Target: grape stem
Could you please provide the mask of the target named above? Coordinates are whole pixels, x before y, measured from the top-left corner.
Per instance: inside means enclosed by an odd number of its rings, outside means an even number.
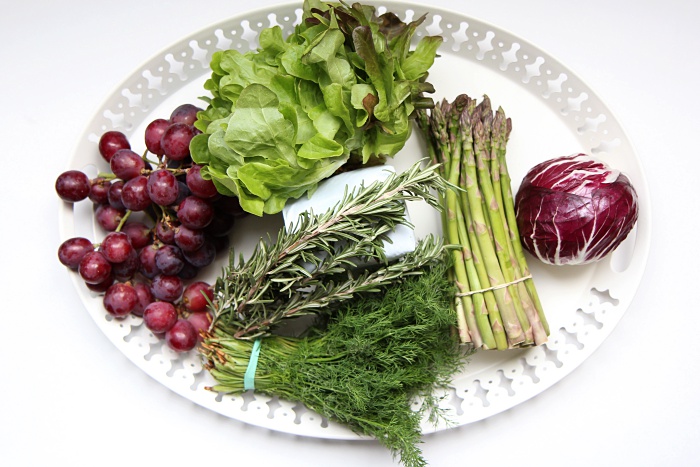
[[[132,212],[131,210],[127,210],[122,218],[119,223],[116,229],[115,230],[116,232],[120,232],[122,228],[130,216]]]

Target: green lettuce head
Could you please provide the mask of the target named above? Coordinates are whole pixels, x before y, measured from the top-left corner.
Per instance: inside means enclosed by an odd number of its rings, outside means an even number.
[[[195,126],[202,132],[193,139],[190,147],[193,161],[204,166],[202,174],[213,181],[221,194],[238,197],[243,209],[259,216],[281,212],[287,200],[313,193],[320,181],[333,175],[342,167],[381,163],[398,152],[409,138],[414,110],[433,106],[433,100],[422,94],[435,91],[426,80],[442,40],[440,36],[425,36],[411,49],[410,45],[416,29],[425,17],[406,24],[391,12],[377,16],[373,7],[358,4],[324,3],[317,0],[305,0],[302,21],[286,40],[278,26],[265,29],[260,33],[258,50],[243,54],[235,50],[217,51],[211,59],[211,76],[204,85],[210,93],[208,108],[199,113]]]

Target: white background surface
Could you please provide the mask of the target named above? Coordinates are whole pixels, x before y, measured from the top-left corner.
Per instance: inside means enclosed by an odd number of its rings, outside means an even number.
[[[320,440],[287,435],[250,426],[208,411],[175,394],[139,370],[102,335],[76,295],[65,269],[57,262],[59,201],[52,188],[57,175],[67,168],[72,151],[87,122],[116,85],[149,58],[186,35],[233,15],[277,2],[126,0],[115,2],[29,0],[3,3],[0,18],[0,121],[1,141],[0,214],[1,320],[0,464],[6,466],[65,465],[178,465],[395,466],[388,452],[374,442]],[[697,465],[700,454],[700,382],[697,343],[700,321],[696,295],[698,251],[697,183],[700,94],[698,90],[700,35],[700,4],[683,0],[649,1],[469,1],[431,0],[431,4],[456,10],[516,34],[556,57],[597,92],[621,121],[645,167],[651,191],[654,229],[651,255],[640,290],[620,324],[593,356],[566,378],[532,400],[482,422],[425,437],[424,453],[431,466],[492,465],[551,466],[626,466]]]

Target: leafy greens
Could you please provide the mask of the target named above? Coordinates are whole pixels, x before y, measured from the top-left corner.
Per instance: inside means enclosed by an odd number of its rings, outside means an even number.
[[[374,7],[359,4],[327,3],[316,0],[304,0],[302,21],[287,39],[283,38],[281,28],[276,26],[260,31],[258,50],[242,53],[236,50],[216,51],[211,60],[212,74],[203,87],[211,93],[207,108],[199,113],[195,126],[202,132],[193,139],[190,147],[193,161],[204,166],[202,174],[213,181],[220,193],[237,197],[243,209],[258,216],[280,212],[287,201],[313,192],[320,181],[331,176],[343,166],[381,163],[401,150],[410,134],[415,109],[432,107],[433,101],[422,93],[435,91],[426,80],[443,38],[424,35],[412,50],[411,40],[425,16],[406,24],[391,12],[377,16]]]

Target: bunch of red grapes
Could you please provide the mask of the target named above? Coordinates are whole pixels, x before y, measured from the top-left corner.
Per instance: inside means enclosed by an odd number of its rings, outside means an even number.
[[[99,152],[110,167],[110,172],[102,173],[91,179],[81,170],[68,170],[56,179],[56,192],[65,202],[74,203],[87,199],[93,203],[95,220],[106,233],[99,244],[83,237],[70,238],[61,244],[58,250],[59,262],[77,272],[90,290],[103,294],[104,309],[117,319],[132,315],[142,317],[146,327],[156,335],[162,336],[173,350],[180,352],[192,350],[201,339],[200,332],[210,326],[211,316],[208,305],[213,298],[213,287],[197,278],[199,271],[213,262],[218,251],[227,247],[228,236],[236,219],[244,214],[236,198],[220,195],[212,181],[202,178],[201,167],[191,161],[189,143],[198,132],[194,125],[199,108],[189,103],[175,108],[168,119],[159,118],[149,124],[144,133],[146,150],[142,156],[134,152],[126,135],[117,131],[109,131],[100,136]],[[135,213],[143,213],[137,221],[131,216]]]

